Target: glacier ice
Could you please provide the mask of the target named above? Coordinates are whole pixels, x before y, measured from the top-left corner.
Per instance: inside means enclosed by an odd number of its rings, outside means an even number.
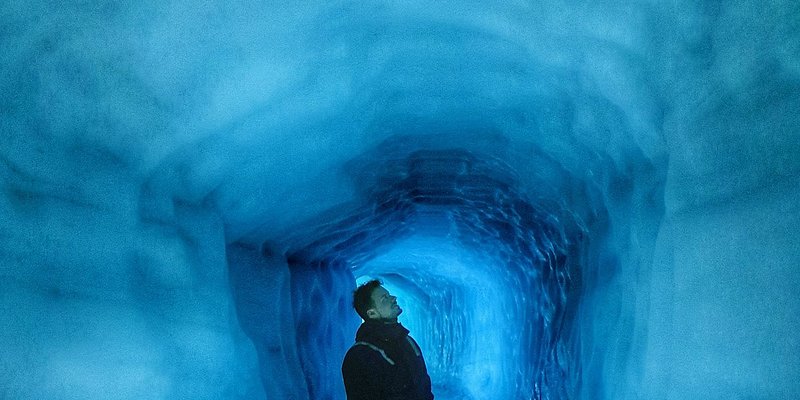
[[[339,366],[360,321],[349,306],[351,289],[367,279],[381,278],[407,311],[400,317],[424,350],[438,399],[569,399],[798,398],[800,366],[800,234],[800,116],[800,4],[792,1],[733,2],[335,2],[292,4],[241,2],[48,2],[11,0],[0,5],[0,189],[0,399],[344,399]]]

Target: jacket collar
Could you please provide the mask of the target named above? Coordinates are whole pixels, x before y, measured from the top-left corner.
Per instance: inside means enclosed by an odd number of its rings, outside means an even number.
[[[360,327],[356,335],[356,341],[396,341],[402,339],[408,335],[409,331],[399,323],[386,324],[382,322],[370,321],[365,321]]]

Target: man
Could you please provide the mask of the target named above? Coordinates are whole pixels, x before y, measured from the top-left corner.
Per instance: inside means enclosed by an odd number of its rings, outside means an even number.
[[[407,330],[396,319],[403,311],[397,304],[395,296],[390,295],[379,280],[372,280],[358,287],[354,293],[353,306],[364,322],[357,331],[356,342],[346,354],[342,367],[342,372],[348,400],[432,400],[431,383],[419,346],[409,335]]]

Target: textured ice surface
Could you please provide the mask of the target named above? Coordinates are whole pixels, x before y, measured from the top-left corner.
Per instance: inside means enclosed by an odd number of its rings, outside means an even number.
[[[514,189],[516,181],[499,159],[482,159],[463,151],[433,151],[432,147],[450,145],[427,139],[427,149],[388,163],[383,170],[370,168],[377,176],[364,202],[336,212],[347,217],[338,222],[312,226],[313,234],[300,231],[300,238],[315,237],[290,255],[290,268],[293,278],[293,298],[311,306],[294,308],[299,330],[309,336],[297,339],[299,349],[314,349],[312,357],[301,360],[306,369],[320,369],[313,381],[337,380],[338,371],[331,372],[319,355],[319,340],[341,330],[342,322],[354,318],[348,302],[354,276],[381,278],[410,310],[400,318],[413,329],[430,361],[429,366],[435,391],[443,398],[522,398],[526,397],[573,398],[578,377],[577,338],[569,336],[578,290],[574,290],[570,270],[578,269],[578,241],[567,238],[567,231],[580,238],[585,233],[574,218],[554,203],[550,212],[532,206],[530,200]],[[320,318],[317,303],[340,307],[327,307],[326,318]],[[325,343],[330,353],[344,353],[332,343]],[[327,277],[328,289],[318,289],[320,277]],[[344,297],[327,298],[319,291],[339,293]],[[392,152],[382,151],[370,155],[381,159]],[[352,339],[352,327],[343,342]]]
[[[216,1],[102,2],[11,1],[0,7],[0,399],[343,399],[339,362],[359,322],[348,306],[350,290],[370,276],[384,279],[406,310],[401,318],[424,349],[438,399],[567,399],[800,398],[800,296],[800,207],[800,2],[663,2],[306,2],[298,5]]]

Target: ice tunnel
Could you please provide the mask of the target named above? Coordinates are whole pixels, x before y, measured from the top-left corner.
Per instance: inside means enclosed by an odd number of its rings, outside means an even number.
[[[209,1],[123,3],[10,1],[0,5],[0,329],[0,399],[243,399],[346,400],[339,367],[361,321],[351,307],[352,289],[369,279],[381,279],[405,310],[400,319],[421,345],[437,400],[800,399],[800,234],[800,2],[697,2],[336,2],[294,4]]]

